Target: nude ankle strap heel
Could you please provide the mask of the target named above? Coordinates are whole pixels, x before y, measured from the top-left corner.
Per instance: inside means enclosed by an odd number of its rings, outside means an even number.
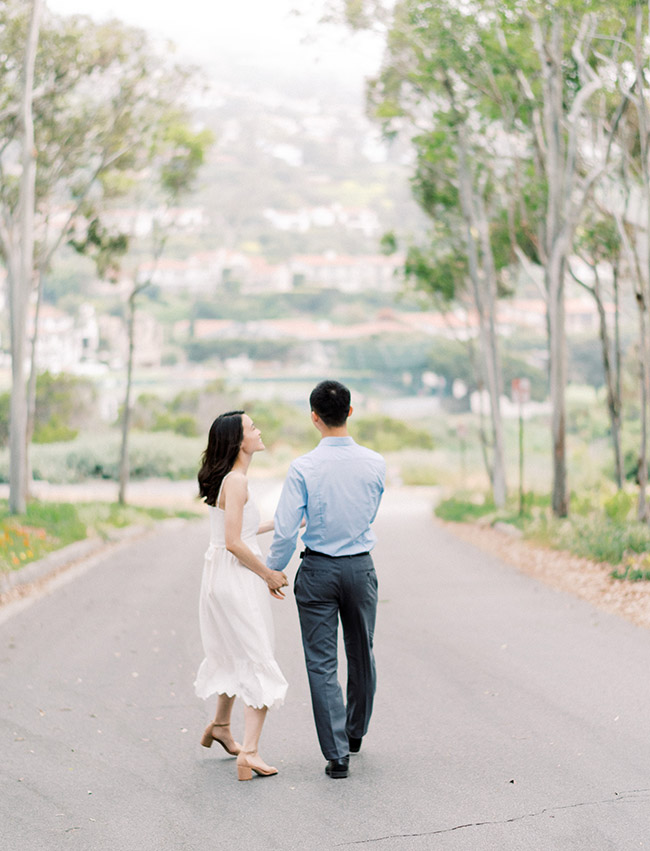
[[[261,776],[271,776],[278,773],[277,767],[269,766],[260,759],[257,764],[253,761],[249,760],[248,756],[241,750],[237,758],[237,763],[238,781],[252,780],[252,771]]]
[[[226,741],[218,735],[215,735],[215,728],[229,728],[230,724],[219,724],[212,722],[206,727],[200,744],[209,749],[214,741],[219,742],[226,752],[234,756],[240,752],[240,745],[230,736],[230,741]]]
[[[238,763],[237,768],[238,780],[243,781],[252,780],[252,769],[246,765],[239,765]]]

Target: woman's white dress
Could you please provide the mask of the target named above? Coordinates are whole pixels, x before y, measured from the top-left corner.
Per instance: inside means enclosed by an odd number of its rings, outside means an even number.
[[[216,506],[209,506],[211,535],[210,544],[205,556],[199,603],[200,629],[205,657],[199,668],[194,686],[198,696],[204,698],[217,694],[237,695],[247,704],[256,708],[277,706],[283,703],[287,688],[287,683],[274,657],[274,630],[271,608],[271,597],[266,582],[242,564],[225,546],[225,511]],[[259,513],[250,496],[244,506],[241,538],[261,559],[262,554],[258,544]]]

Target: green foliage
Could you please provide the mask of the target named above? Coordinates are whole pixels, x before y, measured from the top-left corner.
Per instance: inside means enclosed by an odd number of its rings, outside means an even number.
[[[0,572],[18,569],[28,563],[44,556],[52,551],[92,535],[106,536],[113,529],[137,523],[149,523],[172,516],[194,517],[191,512],[175,512],[160,508],[144,508],[101,503],[57,503],[33,501],[28,504],[25,514],[17,516],[9,514],[8,501],[0,500]]]
[[[630,493],[621,490],[616,492],[613,496],[606,500],[604,504],[604,510],[608,518],[613,521],[620,524],[626,522],[634,505],[634,499]]]
[[[492,514],[495,510],[495,506],[490,497],[480,501],[451,497],[438,503],[435,509],[435,514],[441,519],[450,522],[471,522],[487,515]]]
[[[280,444],[290,445],[296,452],[304,452],[312,448],[317,438],[317,434],[310,420],[306,410],[302,410],[277,400],[270,402],[256,400],[243,402],[243,407],[261,431],[263,440],[267,448],[271,448]]]
[[[350,422],[350,428],[356,440],[374,450],[382,453],[396,451],[409,448],[414,448],[430,450],[434,448],[431,434],[427,431],[410,426],[402,421],[385,416],[374,416],[372,417],[363,417]]]
[[[199,435],[199,429],[196,419],[190,415],[186,414],[173,415],[168,413],[162,413],[157,415],[152,426],[152,431],[167,431],[188,437],[194,437]]]
[[[629,557],[620,569],[615,569],[610,573],[611,577],[617,580],[621,580],[633,582],[644,581],[650,581],[650,554],[644,554],[641,558],[635,557]]]
[[[581,557],[617,565],[626,559],[636,562],[639,553],[650,560],[650,526],[628,519],[634,499],[628,493],[619,493],[607,498],[602,506],[595,494],[585,494],[579,497],[572,496],[570,517],[559,520],[550,513],[548,495],[526,494],[523,516],[518,513],[514,496],[510,498],[505,509],[497,510],[488,496],[483,502],[479,497],[468,499],[461,494],[440,502],[434,513],[442,519],[454,522],[472,522],[489,517],[491,524],[499,521],[518,526],[530,540],[558,550],[564,550]]]
[[[416,246],[410,246],[407,251],[404,269],[406,279],[412,282],[417,289],[441,300],[444,305],[454,300],[458,286],[464,282],[467,271],[467,264],[466,259],[461,252],[454,253],[450,250],[444,253],[436,251],[432,245],[426,251]]]
[[[140,394],[133,408],[131,421],[134,428],[147,431],[158,432],[166,431],[189,437],[199,436],[200,430],[197,419],[199,403],[198,391],[188,391],[178,395],[169,402],[154,394]]]
[[[73,440],[81,427],[89,424],[94,418],[95,388],[89,380],[65,374],[54,375],[47,372],[37,375],[35,416],[33,442],[37,444]],[[0,394],[0,447],[7,445],[9,434],[10,394]]]
[[[36,399],[34,433],[33,438],[34,443],[48,443],[73,440],[76,436],[80,427],[88,424],[94,418],[95,388],[89,380],[66,374],[52,374],[47,371],[37,376],[36,387]]]
[[[34,445],[32,453],[32,466],[34,479],[57,483],[73,483],[95,478],[117,481],[119,470],[119,454],[120,438],[118,433],[110,433],[105,435],[83,434],[71,442]],[[191,438],[164,432],[146,434],[134,432],[129,445],[129,458],[132,479],[159,477],[173,479],[193,479],[197,472],[201,453],[204,447],[202,438]],[[0,482],[8,482],[9,472],[9,461],[7,449],[0,452]]]
[[[413,465],[407,463],[402,465],[401,472],[401,478],[404,485],[409,486],[434,486],[439,484],[439,472],[435,467],[429,466],[423,464]]]
[[[120,261],[127,253],[129,249],[129,235],[119,232],[112,232],[102,224],[98,217],[94,216],[88,223],[82,238],[76,239],[71,237],[67,242],[78,254],[83,255],[93,260],[100,278],[117,282],[120,270]]]
[[[178,120],[172,120],[163,130],[163,160],[160,167],[160,184],[173,200],[190,189],[198,171],[204,161],[207,149],[214,143],[214,137],[211,131],[203,129],[194,133],[180,115]]]
[[[71,428],[63,422],[58,416],[54,415],[45,423],[39,423],[35,424],[33,436],[33,443],[49,443],[71,441],[78,435],[78,430]]]
[[[570,522],[559,528],[555,544],[558,548],[567,549],[576,555],[613,564],[619,564],[629,552],[642,553],[650,550],[650,529],[646,524],[625,522],[617,522],[607,517],[595,513],[587,517],[576,516],[571,518]]]

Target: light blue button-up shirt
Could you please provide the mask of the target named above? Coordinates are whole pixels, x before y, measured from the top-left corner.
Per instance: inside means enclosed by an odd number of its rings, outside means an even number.
[[[370,526],[376,515],[384,489],[386,466],[381,455],[356,443],[351,436],[338,437],[324,437],[315,449],[291,463],[275,515],[275,533],[266,564],[270,569],[283,570],[293,555],[302,519],[306,518],[306,525],[302,540],[303,544],[312,550],[334,556],[341,556],[370,551],[376,542],[376,537]]]

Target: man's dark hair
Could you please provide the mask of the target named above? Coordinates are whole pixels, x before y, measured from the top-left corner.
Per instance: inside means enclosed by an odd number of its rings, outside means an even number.
[[[344,425],[348,417],[351,397],[349,389],[339,382],[334,380],[326,380],[319,383],[310,394],[310,402],[311,410],[315,412],[328,427],[336,427]]]

